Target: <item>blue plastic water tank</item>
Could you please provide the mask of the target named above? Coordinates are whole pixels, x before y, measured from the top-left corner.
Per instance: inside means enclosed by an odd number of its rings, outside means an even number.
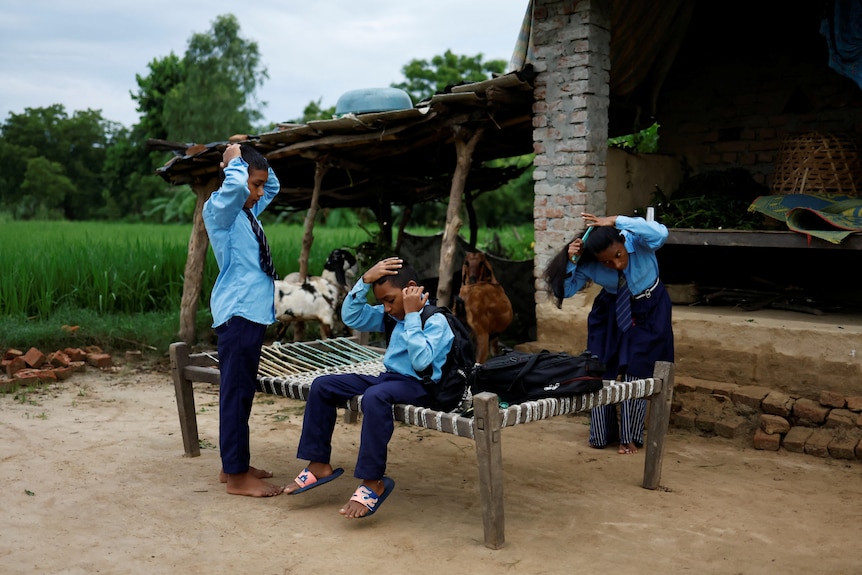
[[[370,88],[353,90],[346,92],[340,96],[336,104],[336,115],[373,113],[409,109],[414,107],[408,94],[402,89],[388,87],[386,88]]]

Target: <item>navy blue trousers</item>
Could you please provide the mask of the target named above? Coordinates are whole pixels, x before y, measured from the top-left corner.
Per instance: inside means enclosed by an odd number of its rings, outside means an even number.
[[[597,295],[588,318],[588,349],[599,357],[606,365],[605,379],[614,380],[621,376],[626,381],[652,377],[656,360],[674,362],[674,340],[672,328],[672,304],[663,283],[660,282],[649,298],[636,299],[632,301],[633,326],[623,334],[616,325],[616,296],[604,290]],[[601,406],[591,410],[590,445],[603,446],[613,442],[642,444],[647,401],[643,399],[625,400],[621,405],[619,426],[616,415],[616,405]]]
[[[344,406],[349,399],[356,395],[362,395],[362,418],[360,443],[354,475],[358,479],[381,479],[386,471],[388,445],[394,430],[393,404],[399,403],[422,405],[429,399],[422,381],[395,373],[385,372],[377,376],[358,374],[336,374],[320,376],[313,381],[306,404],[297,457],[312,462],[331,463],[331,442],[337,417],[337,408]]]
[[[220,374],[219,413],[219,443],[223,469],[224,473],[233,474],[244,473],[248,471],[250,464],[249,428],[248,424],[256,387],[256,379],[265,332],[267,325],[254,323],[239,316],[235,316],[215,329],[218,339],[218,347]]]

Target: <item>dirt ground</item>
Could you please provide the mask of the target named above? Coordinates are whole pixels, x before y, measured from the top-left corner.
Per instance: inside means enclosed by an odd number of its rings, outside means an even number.
[[[217,395],[210,385],[196,384],[196,401],[203,452],[199,458],[184,458],[172,383],[166,371],[125,366],[102,372],[93,368],[40,390],[0,395],[0,574],[253,573],[263,575],[344,572],[360,575],[375,573],[569,574],[577,572],[763,574],[862,574],[858,537],[862,512],[862,464],[792,453],[758,451],[730,441],[671,429],[666,446],[661,490],[641,489],[643,455],[621,456],[614,449],[590,450],[585,415],[563,417],[503,430],[506,547],[493,551],[484,546],[474,446],[469,440],[409,427],[398,427],[390,447],[389,473],[397,488],[373,518],[346,521],[337,511],[359,482],[352,477],[359,429],[340,422],[336,430],[333,463],[347,468],[344,478],[301,495],[259,499],[227,495],[218,481]],[[252,415],[252,464],[275,471],[278,482],[287,483],[303,465],[294,458],[304,404],[259,394]]]

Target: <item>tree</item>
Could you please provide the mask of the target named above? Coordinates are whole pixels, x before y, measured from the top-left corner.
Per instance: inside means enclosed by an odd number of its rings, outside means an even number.
[[[493,74],[499,74],[504,72],[507,62],[503,60],[491,60],[484,63],[482,53],[475,56],[456,55],[449,50],[443,54],[432,57],[430,61],[419,59],[412,60],[401,69],[407,81],[391,85],[406,91],[410,96],[414,104],[439,92],[443,92],[449,86],[453,86],[461,83],[478,82],[488,79]]]
[[[59,166],[72,185],[67,190],[60,208],[67,219],[86,219],[97,215],[102,206],[102,170],[108,145],[113,134],[119,126],[102,118],[100,111],[88,110],[74,112],[70,118],[67,114],[63,105],[57,104],[43,108],[26,108],[23,114],[11,113],[1,128],[3,145],[0,152],[4,156],[14,149],[21,153],[11,162],[0,165],[0,180],[11,187],[2,193],[6,203],[20,195],[39,194],[32,185],[25,191],[21,189],[27,168],[24,162],[40,157]]]
[[[234,15],[217,16],[208,33],[192,35],[181,66],[185,77],[165,94],[162,119],[169,140],[183,142],[205,142],[223,140],[227,134],[251,132],[253,125],[261,120],[262,115],[258,108],[266,104],[256,100],[256,90],[268,77],[267,69],[261,65],[257,43],[239,37],[239,22]]]
[[[336,106],[334,106],[327,108],[322,108],[322,97],[316,101],[311,101],[304,109],[302,118],[296,119],[291,121],[292,123],[305,124],[311,121],[322,120],[331,120],[335,115]]]
[[[28,160],[26,166],[25,176],[20,188],[21,196],[15,210],[15,216],[19,219],[63,219],[63,205],[67,197],[76,195],[75,185],[65,174],[63,166],[56,162],[51,161],[43,157],[36,157]]]

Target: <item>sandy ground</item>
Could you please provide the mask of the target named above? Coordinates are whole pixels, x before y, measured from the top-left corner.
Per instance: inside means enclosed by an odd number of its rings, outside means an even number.
[[[862,574],[859,536],[862,519],[862,464],[784,452],[761,452],[724,440],[671,430],[666,447],[661,490],[642,489],[643,458],[587,448],[587,420],[583,415],[557,418],[503,431],[506,545],[501,551],[484,548],[475,454],[471,441],[415,428],[397,427],[390,451],[389,473],[398,485],[373,518],[347,521],[336,512],[358,483],[352,476],[359,429],[340,422],[336,430],[333,462],[347,469],[344,478],[301,495],[259,499],[227,495],[217,479],[217,395],[209,385],[195,384],[203,453],[199,458],[184,458],[172,385],[168,372],[123,367],[103,372],[90,368],[66,381],[22,394],[0,396],[0,574],[251,573],[259,574],[380,573],[566,574],[578,572],[768,574]],[[294,457],[304,404],[259,394],[252,416],[252,464],[275,471],[278,482],[287,483],[302,466]]]

